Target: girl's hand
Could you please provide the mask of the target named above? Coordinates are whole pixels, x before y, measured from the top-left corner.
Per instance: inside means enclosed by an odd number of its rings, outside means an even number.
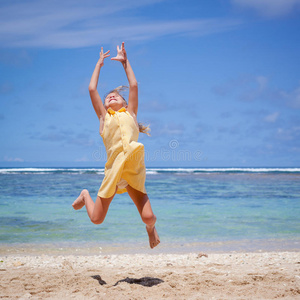
[[[126,51],[124,46],[124,42],[122,42],[121,49],[120,49],[118,45],[117,48],[117,56],[113,58],[110,59],[113,60],[114,60],[122,62],[122,63],[126,62],[127,58],[127,56]]]
[[[104,59],[110,56],[110,53],[109,55],[110,50],[106,51],[108,52],[103,53],[103,47],[101,47],[100,57],[99,61],[101,68],[104,64]]]

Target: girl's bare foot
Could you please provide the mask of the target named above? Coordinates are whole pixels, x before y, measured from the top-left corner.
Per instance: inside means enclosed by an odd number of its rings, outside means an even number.
[[[156,230],[155,226],[148,226],[147,224],[146,228],[149,238],[149,240],[150,248],[154,248],[155,247],[160,243],[160,240]]]
[[[83,193],[83,191],[82,191],[78,198],[74,201],[72,205],[75,210],[78,210],[82,208],[85,204]]]

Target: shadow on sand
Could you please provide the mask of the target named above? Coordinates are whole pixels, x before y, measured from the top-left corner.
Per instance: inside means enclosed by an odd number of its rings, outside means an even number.
[[[159,284],[164,282],[162,279],[150,277],[146,277],[138,278],[140,279],[126,277],[125,279],[120,280],[116,282],[113,286],[117,286],[118,284],[122,282],[126,282],[130,284],[138,284],[144,286],[151,287]],[[98,281],[100,285],[105,285],[106,283],[101,277],[100,275],[95,275],[90,277]]]

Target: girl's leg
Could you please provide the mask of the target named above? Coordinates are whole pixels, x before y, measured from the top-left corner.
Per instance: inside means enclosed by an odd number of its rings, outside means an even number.
[[[109,206],[115,194],[112,197],[108,198],[102,198],[98,196],[97,197],[96,202],[94,203],[88,191],[89,190],[84,189],[79,196],[74,202],[72,205],[75,210],[81,209],[85,204],[88,215],[93,223],[96,224],[101,224],[104,220],[106,216]]]
[[[150,247],[153,248],[159,244],[160,242],[159,237],[158,235],[155,227],[156,217],[153,212],[151,206],[150,201],[147,195],[141,192],[136,190],[130,186],[128,184],[126,188],[129,195],[135,204],[140,214],[143,221],[146,225],[146,227],[149,238]]]

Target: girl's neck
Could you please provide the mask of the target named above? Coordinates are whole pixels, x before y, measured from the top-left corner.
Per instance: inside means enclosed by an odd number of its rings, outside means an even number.
[[[122,105],[110,105],[107,109],[111,108],[112,109],[115,111],[117,111],[123,107],[126,107]]]

